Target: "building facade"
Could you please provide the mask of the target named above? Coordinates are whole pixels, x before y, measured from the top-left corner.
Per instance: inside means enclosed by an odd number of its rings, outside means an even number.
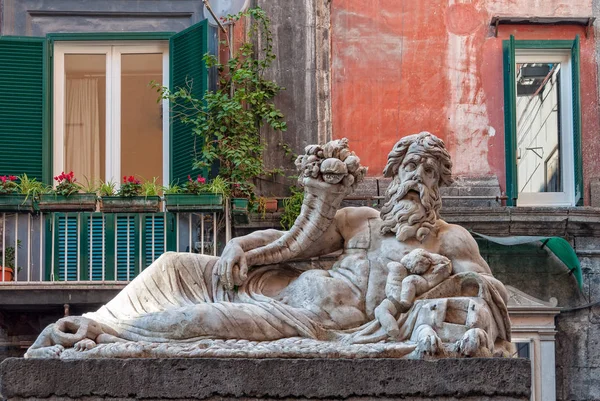
[[[257,0],[271,18],[277,57],[269,75],[285,88],[276,101],[287,118],[288,130],[283,133],[264,132],[269,148],[267,165],[292,167],[278,143],[285,142],[297,153],[308,144],[346,137],[369,169],[369,179],[349,203],[377,205],[388,183],[381,175],[389,150],[400,137],[427,129],[444,139],[453,158],[457,182],[445,191],[443,217],[481,234],[498,237],[534,236],[566,238],[580,260],[581,284],[565,264],[539,242],[506,247],[479,237],[480,249],[496,276],[511,287],[511,316],[521,355],[533,359],[534,400],[600,400],[600,241],[599,143],[595,137],[600,128],[597,27],[600,2],[588,0],[513,1],[509,0],[421,1],[306,0],[289,2]],[[149,81],[172,85],[196,72],[199,91],[209,86],[210,79],[200,71],[202,53],[216,50],[216,28],[206,25],[201,1],[61,1],[0,0],[0,83],[0,149],[0,174],[30,174],[48,182],[56,171],[75,169],[103,179],[130,174],[158,177],[165,181],[190,174],[190,137],[145,92]],[[92,309],[115,293],[137,271],[120,270],[118,251],[113,250],[115,277],[125,274],[123,282],[97,283],[65,280],[71,270],[60,273],[69,263],[56,257],[57,273],[51,287],[44,281],[0,286],[0,297],[10,299],[0,310],[5,355],[19,355],[41,328],[66,312],[73,314]],[[168,236],[169,217],[162,213],[164,231],[159,232],[153,216],[137,217],[135,235],[150,244],[137,253],[145,256],[149,247],[155,250],[138,269],[166,249],[191,250],[198,221],[178,216],[178,235]],[[66,101],[86,92],[97,91],[97,129],[84,135],[84,129],[68,117],[83,114]],[[58,235],[55,244],[35,233],[32,248],[68,253],[68,243]],[[257,183],[263,193],[284,194],[288,182],[281,179]],[[36,214],[14,225],[40,227],[39,234],[48,223]],[[55,271],[55,265],[41,257],[32,275]],[[98,157],[78,157],[73,150],[95,148],[108,150],[85,150]],[[53,216],[59,229],[69,225],[68,217]],[[9,241],[19,241],[8,223]],[[187,42],[194,29],[200,29],[197,39]],[[20,73],[18,80],[4,71]],[[14,58],[16,45],[23,57]]]

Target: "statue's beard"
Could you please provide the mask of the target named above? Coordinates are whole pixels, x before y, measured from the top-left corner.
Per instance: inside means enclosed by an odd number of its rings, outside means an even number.
[[[382,235],[392,231],[400,241],[404,241],[415,238],[419,241],[423,241],[431,231],[435,231],[435,222],[439,217],[438,212],[441,208],[441,199],[438,186],[431,188],[412,180],[401,182],[397,176],[386,191],[386,201],[381,210],[380,216],[383,221],[381,228]],[[420,202],[409,199],[404,199],[410,190],[418,192],[420,196]]]

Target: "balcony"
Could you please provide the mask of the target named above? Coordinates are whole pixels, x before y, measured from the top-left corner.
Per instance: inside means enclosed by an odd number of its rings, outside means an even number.
[[[0,214],[0,290],[4,295],[3,305],[37,305],[71,303],[76,304],[89,304],[103,303],[132,280],[162,254],[167,251],[190,252],[218,256],[225,243],[225,219],[222,211],[175,213],[169,212],[147,213],[59,212],[41,213],[13,212]],[[96,294],[92,290],[103,290]]]

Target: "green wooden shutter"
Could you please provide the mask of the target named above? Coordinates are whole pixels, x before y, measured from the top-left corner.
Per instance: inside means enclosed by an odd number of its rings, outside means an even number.
[[[165,229],[167,217],[166,214],[147,214],[143,216],[142,224],[143,242],[142,246],[143,262],[143,269],[147,267],[166,251],[166,234]]]
[[[506,186],[507,206],[515,206],[518,194],[516,148],[517,143],[516,138],[517,129],[516,124],[516,83],[515,44],[515,40],[512,34],[509,40],[503,41],[504,89],[505,141]]]
[[[115,218],[116,238],[116,281],[122,281],[133,280],[139,272],[139,265],[138,261],[139,249],[139,239],[137,227],[138,214],[117,214]]]
[[[103,280],[102,269],[106,262],[104,247],[106,242],[105,241],[104,222],[105,218],[103,214],[99,213],[94,213],[89,216],[89,218],[86,229],[87,240],[87,263],[84,265],[87,272],[88,279],[94,281],[99,281]]]
[[[62,213],[54,213],[54,239],[55,243],[54,258],[54,278],[58,281],[75,281],[78,279],[77,270],[79,263],[78,259],[79,253],[78,218],[76,214]]]
[[[46,62],[47,46],[44,38],[19,37],[0,37],[0,175],[9,174],[17,175],[26,174],[39,180],[49,180],[50,174],[44,167],[48,161],[44,153],[47,139],[44,135],[47,121],[46,102],[47,73]]]
[[[170,40],[170,64],[171,78],[170,87],[173,91],[179,88],[185,88],[191,85],[191,92],[195,98],[201,98],[208,87],[208,73],[202,58],[204,54],[208,52],[209,33],[207,19],[186,29],[172,36]],[[191,126],[184,124],[176,116],[181,109],[174,104],[171,113],[170,179],[174,182],[182,182],[186,180],[188,175],[198,174],[199,170],[193,168],[196,153],[200,153],[202,144],[197,142],[192,132]]]
[[[574,40],[571,50],[572,76],[573,116],[573,134],[574,156],[575,194],[575,203],[578,205],[583,203],[583,177],[581,141],[581,111],[580,88],[580,40],[578,34]]]

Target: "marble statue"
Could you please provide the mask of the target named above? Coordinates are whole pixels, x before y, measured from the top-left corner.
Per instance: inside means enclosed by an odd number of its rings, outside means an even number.
[[[509,320],[506,305],[508,295],[504,285],[493,277],[474,240],[464,228],[444,222],[439,214],[442,205],[439,186],[451,184],[451,160],[442,140],[426,131],[400,139],[390,153],[384,175],[392,179],[381,211],[366,207],[340,207],[342,201],[364,177],[366,169],[344,139],[330,142],[322,146],[310,145],[296,163],[305,195],[301,213],[290,231],[266,230],[235,238],[228,243],[220,258],[188,253],[165,253],[121,291],[115,298],[95,312],[61,319],[45,329],[25,355],[30,358],[162,357],[225,356],[232,357],[313,356],[434,358],[453,356],[506,356],[511,352]],[[302,270],[293,262],[335,253],[340,253],[332,267]]]

